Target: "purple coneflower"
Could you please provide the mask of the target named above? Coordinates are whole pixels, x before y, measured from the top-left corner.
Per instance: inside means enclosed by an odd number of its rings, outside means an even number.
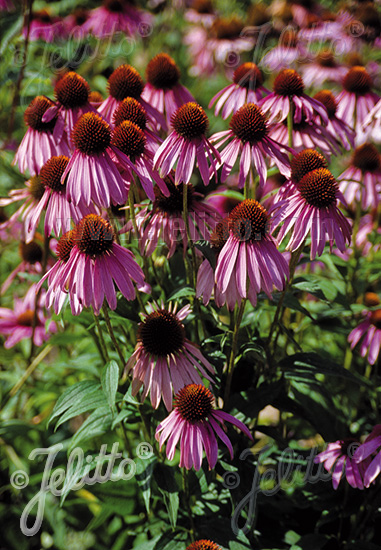
[[[146,195],[153,201],[155,197],[153,182],[156,182],[162,193],[168,197],[169,191],[165,182],[159,176],[153,165],[153,152],[147,148],[147,140],[142,128],[130,121],[126,120],[114,128],[111,140],[111,148],[115,159],[124,171],[122,175],[125,180],[127,180],[129,186],[134,179],[134,173],[141,183]]]
[[[205,185],[209,185],[209,170],[213,171],[217,181],[217,163],[220,162],[220,156],[218,152],[211,143],[205,136],[209,123],[208,118],[203,108],[195,102],[189,102],[179,108],[173,116],[171,122],[173,130],[156,152],[154,159],[154,168],[159,170],[161,177],[168,176],[174,165],[178,160],[175,172],[175,181],[176,185],[180,183],[188,184],[193,172],[195,161],[197,161],[198,166],[201,177]],[[207,159],[209,159],[211,167],[209,168]]]
[[[191,93],[179,82],[180,76],[180,71],[174,60],[168,55],[164,53],[159,53],[147,64],[146,73],[147,83],[144,88],[142,95],[143,99],[165,116],[166,122],[166,126],[164,130],[168,130],[173,115],[177,109],[186,103],[195,101]]]
[[[263,76],[261,71],[255,63],[250,62],[241,64],[234,72],[233,79],[233,83],[219,91],[210,101],[209,108],[217,101],[215,108],[215,116],[217,116],[222,108],[222,119],[227,119],[231,114],[235,112],[246,103],[257,103],[262,97],[270,92],[263,85]]]
[[[213,294],[216,307],[221,307],[226,303],[227,307],[230,311],[234,310],[236,304],[240,305],[242,300],[237,287],[236,279],[232,276],[229,281],[228,286],[225,292],[221,292],[218,286],[215,282],[215,267],[210,262],[210,258],[203,261],[198,270],[197,276],[196,293],[197,298],[203,298],[203,304],[207,306]],[[228,219],[226,218],[218,223],[215,229],[210,236],[210,245],[215,257],[215,263],[217,263],[218,255],[226,243],[229,237]]]
[[[128,196],[128,191],[126,183],[113,160],[113,151],[110,147],[111,137],[111,130],[107,122],[100,115],[90,112],[82,115],[74,127],[73,136],[73,142],[75,146],[75,151],[68,164],[62,176],[62,183],[66,178],[67,192],[67,199],[73,202],[75,206],[82,205],[88,208],[92,201],[98,206],[108,208],[112,204],[124,204]]]
[[[353,153],[350,166],[337,178],[339,182],[339,186],[348,204],[354,206],[360,201],[364,211],[370,208],[376,208],[380,202],[381,198],[381,156],[374,145],[370,143],[366,143],[356,148]]]
[[[214,375],[214,369],[202,354],[197,346],[187,339],[182,321],[187,317],[191,310],[189,304],[177,312],[177,303],[172,310],[172,304],[166,309],[155,304],[151,306],[151,313],[145,315],[139,326],[135,351],[126,364],[127,371],[133,368],[132,395],[136,395],[143,385],[142,403],[150,392],[151,403],[154,408],[158,407],[162,398],[168,411],[172,411],[172,392],[176,393],[187,384],[202,384],[199,371],[203,377],[212,382],[208,372]]]
[[[273,92],[261,100],[259,104],[264,114],[269,114],[268,120],[270,124],[276,122],[281,122],[286,119],[291,109],[294,111],[294,121],[299,124],[303,119],[308,123],[313,122],[314,115],[318,114],[321,118],[324,125],[328,124],[328,115],[324,106],[318,101],[308,96],[304,92],[304,83],[302,78],[294,69],[284,69],[279,73],[275,79],[273,87]]]
[[[120,126],[125,120],[130,121],[137,125],[143,132],[145,136],[147,148],[154,153],[158,147],[158,143],[162,143],[161,138],[147,127],[148,119],[147,114],[144,108],[136,99],[127,96],[119,105],[115,111],[113,117],[113,122],[114,126]]]
[[[212,0],[193,0],[184,15],[185,20],[191,23],[197,24],[201,24],[205,27],[210,27],[216,18],[217,16],[213,4]]]
[[[347,68],[337,63],[331,50],[322,50],[311,63],[307,63],[301,68],[304,84],[308,87],[320,88],[324,82],[328,81],[338,83],[336,82],[341,82],[347,71]]]
[[[243,21],[234,15],[232,18],[217,18],[208,30],[202,27],[192,27],[185,37],[184,41],[188,47],[192,60],[192,65],[190,71],[193,76],[198,76],[203,74],[208,76],[215,71],[217,65],[228,62],[232,59],[236,60],[242,52],[248,51],[253,47],[254,41],[251,36],[243,36],[242,32],[245,26]]]
[[[221,550],[221,547],[219,546],[215,543],[209,540],[205,539],[201,539],[192,543],[188,546],[187,546],[186,550]]]
[[[230,441],[224,430],[226,421],[234,425],[252,440],[252,436],[248,428],[240,421],[225,412],[213,408],[214,396],[205,386],[198,384],[189,384],[182,388],[176,395],[175,402],[175,408],[165,420],[158,425],[155,436],[161,448],[167,439],[166,455],[169,460],[173,460],[177,444],[180,439],[180,467],[184,467],[189,470],[194,467],[196,471],[200,470],[203,456],[204,449],[210,469],[214,468],[217,462],[218,452],[217,435],[228,448],[232,460],[233,458],[233,449]]]
[[[71,147],[72,143],[72,133],[75,125],[79,119],[84,113],[90,112],[97,113],[96,109],[92,106],[89,100],[90,93],[90,87],[83,77],[72,71],[63,75],[58,81],[55,87],[54,93],[56,98],[56,104],[50,108],[43,116],[43,121],[48,122],[52,119],[58,116],[57,122],[53,134],[58,144],[66,132]]]
[[[272,71],[280,70],[285,67],[290,67],[300,59],[307,57],[308,51],[304,45],[300,41],[296,32],[289,29],[283,31],[278,45],[270,50],[261,60],[261,65]]]
[[[40,40],[44,42],[51,43],[58,39],[66,38],[66,29],[63,20],[59,17],[50,15],[47,10],[42,10],[38,11],[33,11],[30,16],[29,31],[29,41],[36,41]],[[22,33],[25,39],[28,31],[26,27],[24,27]]]
[[[3,346],[7,349],[11,348],[23,339],[31,339],[33,334],[33,341],[36,346],[41,346],[43,342],[48,340],[52,334],[57,331],[57,326],[52,320],[47,327],[46,323],[48,319],[44,312],[45,291],[42,291],[36,305],[36,285],[32,284],[23,298],[14,297],[14,309],[9,309],[0,307],[0,334],[8,336]],[[37,310],[35,314],[35,307]]]
[[[326,241],[329,241],[331,252],[334,242],[340,251],[344,251],[351,239],[351,225],[338,208],[337,199],[346,204],[343,196],[334,177],[327,168],[326,159],[315,150],[307,149],[295,156],[291,163],[292,171],[291,180],[281,190],[275,199],[274,204],[280,203],[283,207],[281,211],[275,215],[273,228],[284,222],[278,234],[277,239],[278,244],[283,240],[286,234],[293,230],[286,249],[294,251],[300,247],[310,232],[311,238],[310,260],[323,253]]]
[[[363,444],[359,446],[354,456],[354,461],[361,463],[358,465],[365,463],[367,467],[364,476],[364,485],[367,489],[373,481],[374,482],[381,470],[381,424],[375,425],[372,431],[365,440]],[[377,450],[377,454],[373,457],[372,456]]]
[[[69,162],[68,158],[64,156],[54,156],[45,163],[40,172],[39,176],[34,176],[39,179],[44,190],[40,200],[24,214],[25,220],[26,241],[31,240],[38,225],[42,211],[46,209],[44,221],[45,235],[50,236],[53,230],[56,236],[66,232],[70,229],[72,222],[77,223],[86,215],[95,212],[95,209],[91,203],[89,207],[84,207],[82,203],[76,207],[71,203],[69,203],[66,197],[66,186],[60,182]]]
[[[267,210],[255,200],[249,199],[243,201],[233,209],[228,218],[229,236],[218,257],[215,278],[216,283],[222,294],[227,292],[232,278],[235,278],[239,295],[243,298],[248,297],[252,305],[256,305],[257,294],[263,290],[271,300],[274,285],[278,290],[283,290],[289,274],[288,264],[276,247],[273,239],[267,232],[268,226],[271,221],[272,212]]]
[[[70,237],[75,245],[70,249],[70,240],[65,235],[65,245],[61,251],[58,247],[59,261],[43,278],[40,284],[47,278],[49,284],[54,286],[53,293],[67,291],[71,300],[75,297],[83,307],[93,307],[95,314],[99,315],[105,297],[111,309],[115,309],[117,304],[114,282],[117,287],[128,300],[133,300],[136,295],[132,280],[141,288],[144,284],[144,275],[131,252],[114,242],[115,236],[111,224],[96,214],[89,214],[80,221],[73,231]]]
[[[359,349],[361,357],[365,357],[368,356],[368,361],[370,365],[374,365],[379,355],[381,344],[381,309],[372,311],[365,312],[365,318],[356,328],[352,330],[348,337],[348,341],[351,343],[351,349],[354,349],[357,344],[362,340]]]
[[[363,66],[354,66],[348,71],[343,80],[343,90],[337,97],[337,116],[356,130],[356,142],[361,143],[365,138],[363,130],[363,125],[369,113],[381,97],[372,90],[373,82],[371,77],[367,71]]]
[[[328,444],[326,450],[316,456],[314,460],[315,463],[323,463],[324,467],[327,471],[332,473],[332,483],[335,490],[337,489],[344,473],[350,486],[354,488],[363,489],[364,485],[363,481],[366,468],[368,464],[364,462],[358,464],[354,459],[355,453],[361,444],[351,437]]]
[[[170,195],[166,196],[155,186],[155,199],[152,206],[147,206],[136,215],[136,222],[140,234],[139,238],[141,254],[149,256],[157,249],[159,238],[165,243],[168,248],[167,258],[172,257],[179,242],[183,244],[184,254],[187,249],[188,243],[185,225],[183,218],[183,202],[184,184],[175,185],[168,177],[166,182]],[[202,194],[196,192],[190,183],[186,188],[188,211],[189,228],[192,241],[208,238],[210,230],[214,229],[220,217],[218,212],[212,206],[205,202]]]
[[[136,99],[144,108],[150,120],[155,126],[158,124],[165,127],[165,122],[164,118],[159,111],[142,98],[142,94],[144,87],[144,83],[138,71],[133,67],[127,64],[123,64],[115,69],[108,79],[107,85],[109,96],[98,108],[98,111],[112,126],[114,113],[124,99],[130,97]]]
[[[243,187],[252,165],[258,173],[260,186],[265,184],[267,177],[267,169],[265,158],[275,162],[281,173],[287,177],[290,177],[290,166],[287,154],[282,149],[291,150],[287,147],[282,146],[268,136],[269,130],[265,115],[257,105],[250,103],[241,107],[233,116],[230,122],[230,130],[219,132],[211,136],[211,141],[216,144],[217,148],[222,146],[227,141],[233,138],[220,154],[222,168],[221,179],[222,183],[226,180],[238,158],[240,155],[239,187]]]
[[[320,123],[314,126],[318,126],[323,136],[327,132],[333,136],[340,144],[344,149],[348,151],[354,148],[355,140],[355,131],[347,124],[336,115],[337,109],[337,103],[335,98],[330,90],[322,90],[315,94],[314,98],[325,106],[329,117],[327,125],[324,129],[322,126],[320,116],[318,114],[316,118]],[[329,139],[328,141],[327,146],[329,146]]]
[[[53,132],[58,122],[56,116],[46,123],[42,121],[44,115],[54,104],[50,99],[44,96],[36,96],[24,112],[24,120],[28,129],[19,146],[13,164],[17,164],[20,171],[24,173],[28,170],[32,176],[38,174],[39,170],[51,156],[70,155],[69,147],[65,135],[58,144],[54,137]]]
[[[150,14],[144,11],[139,9],[135,6],[135,2],[126,0],[103,0],[102,6],[98,7],[91,11],[87,20],[83,25],[83,29],[87,32],[91,32],[96,38],[105,38],[110,37],[115,33],[119,32],[124,33],[128,36],[133,36],[139,31],[143,35],[147,33],[148,28],[151,26],[152,18]]]

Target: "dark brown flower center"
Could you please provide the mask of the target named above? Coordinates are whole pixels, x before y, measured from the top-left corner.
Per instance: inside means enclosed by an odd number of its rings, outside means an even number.
[[[377,329],[381,329],[381,309],[371,312],[370,321]]]
[[[123,12],[124,10],[123,2],[122,2],[118,0],[103,0],[103,5],[107,10],[111,12],[118,13]]]
[[[97,91],[91,91],[89,95],[89,102],[94,103],[102,103],[103,101],[103,96]]]
[[[228,220],[229,230],[237,240],[241,241],[254,243],[256,241],[260,240],[265,236],[268,222],[268,214],[265,208],[258,202],[252,199],[246,199],[236,206],[228,216]]]
[[[335,68],[337,66],[333,53],[329,50],[322,50],[317,56],[316,60],[319,65],[323,67],[331,68]]]
[[[250,5],[247,12],[247,24],[250,26],[261,26],[265,24],[271,20],[271,15],[267,7],[261,3],[256,3]]]
[[[358,66],[365,66],[365,63],[363,57],[357,52],[351,52],[346,56],[345,61],[346,64],[351,67]]]
[[[154,186],[155,198],[153,208],[161,211],[170,215],[176,214],[181,215],[183,208],[183,200],[184,184],[175,185],[168,177],[165,181],[170,193],[168,197],[163,194],[158,186]],[[194,198],[194,189],[191,184],[186,186],[187,192],[187,199],[188,209],[191,209]]]
[[[111,144],[128,156],[133,159],[137,158],[144,152],[146,143],[146,138],[143,131],[135,124],[131,121],[125,120],[118,126],[114,130],[112,135]]]
[[[87,20],[89,17],[89,13],[86,9],[82,8],[78,8],[73,12],[74,24],[76,26],[80,26],[84,24]]]
[[[207,131],[209,123],[208,118],[203,108],[195,102],[188,102],[180,107],[174,114],[171,121],[174,129],[178,134],[187,139],[190,139],[203,136]]]
[[[110,223],[99,216],[94,214],[86,215],[73,230],[73,238],[76,246],[81,252],[91,256],[99,256],[110,250],[112,248],[114,237],[114,232]]]
[[[128,97],[123,100],[115,111],[113,119],[115,125],[119,126],[123,121],[128,120],[132,122],[136,125],[143,130],[146,128],[147,120],[147,115],[145,110],[141,104],[135,99],[131,97]]]
[[[366,292],[364,298],[364,303],[367,307],[371,307],[376,306],[380,304],[380,300],[379,295],[373,292]]]
[[[241,64],[235,71],[233,78],[233,82],[243,88],[250,89],[254,89],[259,86],[263,85],[263,78],[262,73],[255,63],[249,62]]]
[[[115,69],[108,80],[108,90],[110,95],[117,100],[121,101],[127,97],[132,97],[136,99],[140,98],[142,92],[144,87],[143,81],[139,73],[131,66],[127,64],[124,64]]]
[[[331,91],[327,90],[322,90],[315,94],[314,99],[315,99],[321,102],[326,108],[329,117],[333,117],[335,115],[337,108],[337,104],[335,99]]]
[[[20,314],[17,318],[17,324],[23,326],[28,327],[32,327],[33,325],[34,315],[34,311],[27,309],[27,310]],[[38,321],[38,317],[36,320]]]
[[[64,156],[56,156],[50,158],[41,169],[40,174],[41,183],[45,186],[55,191],[61,192],[65,192],[65,186],[61,183],[61,179],[64,172],[67,166],[69,161],[68,157]]]
[[[73,234],[73,230],[70,230],[61,236],[57,246],[57,255],[60,260],[66,263],[70,256],[71,251],[75,244]]]
[[[19,247],[19,251],[23,261],[27,262],[33,265],[34,264],[42,261],[43,257],[43,250],[41,246],[34,240],[29,243],[20,242]]]
[[[292,30],[285,30],[282,34],[280,38],[280,44],[282,47],[289,48],[295,48],[297,45],[298,41],[296,32]]]
[[[304,176],[310,172],[319,168],[327,168],[328,166],[326,159],[318,152],[313,149],[305,149],[299,153],[292,158],[291,163],[291,179],[295,182],[299,182]]]
[[[349,458],[353,458],[353,455],[355,451],[360,444],[356,439],[352,438],[346,438],[340,441],[341,446],[341,450],[342,456],[348,456]]]
[[[211,0],[194,0],[191,5],[191,8],[201,14],[212,14],[214,13],[213,4]]]
[[[294,95],[299,96],[303,94],[304,88],[304,83],[301,76],[293,69],[283,69],[277,76],[274,82],[273,90],[277,94],[281,96],[292,96]]]
[[[110,144],[111,134],[110,128],[106,121],[100,116],[91,112],[89,112],[82,115],[77,122],[73,131],[73,141],[76,149],[85,154],[88,155],[98,154],[104,152]]]
[[[230,18],[220,18],[214,21],[212,25],[211,30],[212,34],[218,39],[233,40],[239,37],[244,27],[244,24],[242,20],[236,17]]]
[[[374,172],[379,170],[381,166],[381,158],[379,153],[374,145],[369,143],[365,143],[355,149],[352,158],[352,164],[364,172]]]
[[[70,109],[83,106],[89,101],[90,88],[85,79],[81,76],[74,72],[70,71],[63,76],[57,83],[55,87],[55,96],[58,102],[62,104],[65,108]]]
[[[45,191],[45,187],[41,181],[40,176],[36,175],[34,176],[33,176],[28,180],[29,184],[29,193],[35,200],[39,201],[42,197]]]
[[[137,337],[138,341],[142,342],[144,348],[147,353],[157,356],[164,357],[178,352],[182,349],[185,339],[185,331],[183,325],[178,319],[175,314],[164,309],[160,309],[149,314],[139,325]]]
[[[221,550],[221,547],[219,546],[215,543],[209,540],[204,539],[193,542],[185,549],[188,550]]]
[[[364,67],[360,66],[353,66],[348,72],[344,78],[343,82],[343,86],[346,91],[360,95],[364,95],[371,91],[372,84],[372,80],[370,76]]]
[[[268,131],[266,118],[259,107],[252,103],[244,105],[233,115],[230,123],[230,127],[234,134],[243,142],[248,142],[252,144],[259,142],[267,135]]]
[[[175,62],[170,56],[164,53],[159,53],[148,63],[146,71],[146,77],[148,82],[157,89],[171,89],[178,83],[180,76],[180,71]]]
[[[214,398],[210,390],[201,384],[189,384],[183,388],[176,394],[175,403],[176,408],[184,420],[192,423],[196,423],[205,420],[213,409]]]
[[[44,114],[48,109],[55,104],[48,98],[44,96],[38,96],[32,100],[30,104],[27,108],[24,113],[24,120],[27,125],[31,128],[40,132],[47,132],[52,130],[56,122],[57,117],[54,117],[50,122],[46,123],[42,123],[42,118]]]
[[[48,23],[46,24],[52,23],[52,19],[48,11],[44,10],[39,10],[41,11],[33,11],[31,15],[31,20],[38,21],[42,23]]]
[[[229,237],[229,226],[228,217],[219,222],[210,237],[210,242],[211,246],[216,252],[220,252],[227,241]]]
[[[298,190],[307,203],[315,207],[320,208],[328,207],[336,202],[336,195],[338,188],[337,182],[329,170],[325,168],[318,168],[305,175],[298,183]]]

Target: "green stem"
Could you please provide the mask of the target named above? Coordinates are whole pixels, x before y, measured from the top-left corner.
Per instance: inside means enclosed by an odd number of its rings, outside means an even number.
[[[34,342],[35,332],[37,326],[38,318],[38,304],[42,289],[41,286],[36,294],[34,302],[34,313],[32,321],[31,350],[30,348],[29,362],[30,364],[32,360],[35,352],[35,346]],[[49,248],[50,238],[45,235],[44,240],[43,258],[42,265],[42,271],[41,276],[45,275],[47,268],[47,264],[49,252]]]
[[[185,468],[181,468],[182,472],[183,481],[184,499],[185,507],[187,511],[188,516],[190,525],[189,534],[190,534],[191,542],[194,542],[195,538],[195,528],[194,521],[190,504],[190,493],[189,489],[188,470]]]
[[[285,287],[278,303],[272,324],[271,323],[268,339],[269,346],[275,329],[278,324],[279,320],[283,314],[283,304],[285,297],[286,293],[289,289],[291,287],[297,265],[300,257],[304,248],[305,241],[303,241],[299,248],[293,252],[290,259],[289,270],[289,278],[285,285]]]
[[[120,245],[120,240],[118,228],[115,222],[115,218],[111,208],[108,208],[107,211],[108,216],[109,220],[114,232],[116,242]]]
[[[92,309],[93,315],[97,329],[99,340],[96,337],[95,330],[94,333],[95,337],[95,341],[100,352],[102,358],[105,363],[109,361],[109,358],[106,344],[105,343],[101,326],[100,327],[99,317],[95,314],[93,310]]]
[[[114,332],[111,323],[108,312],[108,307],[106,303],[105,302],[102,308],[107,328],[115,349],[116,349],[122,364],[122,370],[124,367],[126,362],[123,355],[118,343]]]
[[[188,215],[188,187],[184,182],[183,185],[183,218],[186,230],[186,234],[189,247],[191,251],[191,283],[194,289],[196,288],[196,258],[194,249],[194,245],[193,241],[191,237],[190,230]]]
[[[234,327],[233,337],[232,344],[231,352],[229,360],[226,382],[224,396],[224,406],[226,407],[227,403],[229,399],[234,368],[235,360],[237,352],[238,340],[239,330],[243,316],[244,311],[246,302],[246,299],[243,299],[238,310]]]
[[[288,138],[288,143],[289,147],[293,147],[293,121],[294,111],[293,106],[291,103],[289,112],[287,116],[287,120]],[[293,154],[289,153],[289,157],[291,158]]]

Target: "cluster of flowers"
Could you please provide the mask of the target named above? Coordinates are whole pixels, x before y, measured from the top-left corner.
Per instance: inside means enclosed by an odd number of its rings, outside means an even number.
[[[90,306],[98,316],[105,302],[114,310],[117,304],[115,287],[130,301],[140,292],[151,293],[143,272],[131,251],[118,243],[120,233],[137,231],[142,255],[152,255],[160,239],[167,245],[169,258],[181,241],[185,254],[192,241],[201,237],[210,241],[211,252],[198,269],[196,296],[208,304],[213,295],[217,308],[226,304],[230,311],[248,299],[254,307],[262,291],[272,300],[272,291],[285,289],[290,276],[289,265],[279,246],[288,235],[287,251],[300,251],[310,237],[310,260],[322,254],[326,244],[346,255],[351,241],[351,223],[337,206],[339,201],[350,211],[359,200],[364,211],[380,203],[381,157],[372,141],[380,141],[381,100],[373,90],[372,75],[359,64],[340,73],[342,91],[336,96],[329,90],[321,90],[312,98],[305,91],[304,79],[291,65],[303,55],[299,42],[307,32],[304,23],[302,29],[286,47],[284,42],[264,57],[259,66],[252,62],[239,65],[232,76],[232,83],[212,98],[216,116],[230,117],[229,129],[207,137],[209,121],[203,108],[180,82],[180,72],[174,60],[163,52],[152,58],[146,69],[147,85],[133,66],[121,65],[109,76],[107,99],[92,91],[83,77],[70,70],[55,82],[55,102],[44,95],[34,98],[23,117],[28,128],[14,159],[21,172],[30,174],[24,190],[14,190],[0,205],[24,201],[13,217],[0,226],[3,231],[22,218],[22,269],[32,263],[43,276],[34,292],[47,280],[48,290],[39,295],[44,298],[31,309],[28,298],[12,318],[7,309],[0,311],[4,321],[2,332],[13,335],[7,345],[14,345],[16,328],[21,338],[34,335],[36,346],[42,343],[40,329],[45,322],[38,313],[44,304],[59,314],[68,298],[74,316]],[[230,421],[252,439],[249,429],[234,417],[213,407],[213,394],[203,383],[201,376],[212,385],[214,369],[195,345],[186,338],[183,321],[190,312],[189,305],[179,309],[151,303],[139,326],[136,349],[125,367],[133,372],[132,391],[136,396],[142,387],[142,400],[150,394],[152,407],[157,408],[162,399],[170,415],[157,427],[156,435],[161,447],[167,440],[167,457],[172,460],[180,439],[180,467],[200,469],[204,449],[211,469],[217,462],[217,435],[233,453],[231,442],[221,425]],[[186,39],[199,74],[216,62],[216,54],[234,43],[240,51],[253,48],[253,38],[234,38],[227,24],[213,14],[189,10],[188,16],[205,34],[214,33],[214,46],[208,38],[192,41],[193,28]],[[238,162],[237,188],[245,187],[246,197],[225,216],[192,187],[191,178],[197,174],[206,187],[212,177],[224,185]],[[366,320],[349,335],[353,348],[364,334],[361,355],[369,354],[369,363],[375,362],[381,345],[379,312],[368,312]],[[336,479],[344,463],[359,487],[358,472],[365,473],[364,483],[367,487],[378,473],[379,463],[362,466],[379,445],[378,435],[372,444],[365,443],[352,460],[334,459]],[[36,247],[37,229],[44,211],[44,237],[57,236],[56,252],[58,259],[52,266]],[[354,149],[350,166],[336,180],[328,168],[329,157]],[[270,165],[276,168],[286,181],[282,188],[261,204]],[[138,20],[138,12],[126,15],[124,2],[105,2],[83,24],[104,16],[104,10]],[[263,86],[262,66],[272,66],[278,56],[287,61],[274,80],[272,92]],[[112,207],[124,207],[128,200],[128,223],[118,232],[113,226]],[[343,14],[327,32],[346,32],[348,21]],[[137,194],[148,197],[148,203],[135,215]],[[319,69],[310,65],[304,72],[307,81]],[[256,199],[247,196],[258,180]],[[302,21],[307,14],[297,11],[294,16]],[[326,71],[321,81],[332,78],[332,71]],[[213,60],[205,59],[205,52],[213,52]],[[360,230],[355,245],[359,246]]]

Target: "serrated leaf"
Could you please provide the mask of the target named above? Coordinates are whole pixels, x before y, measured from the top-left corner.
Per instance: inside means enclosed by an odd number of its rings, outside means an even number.
[[[118,386],[119,378],[119,368],[116,362],[112,360],[105,366],[102,372],[101,379],[102,388],[105,395],[108,403],[111,409],[115,411],[115,400]]]

